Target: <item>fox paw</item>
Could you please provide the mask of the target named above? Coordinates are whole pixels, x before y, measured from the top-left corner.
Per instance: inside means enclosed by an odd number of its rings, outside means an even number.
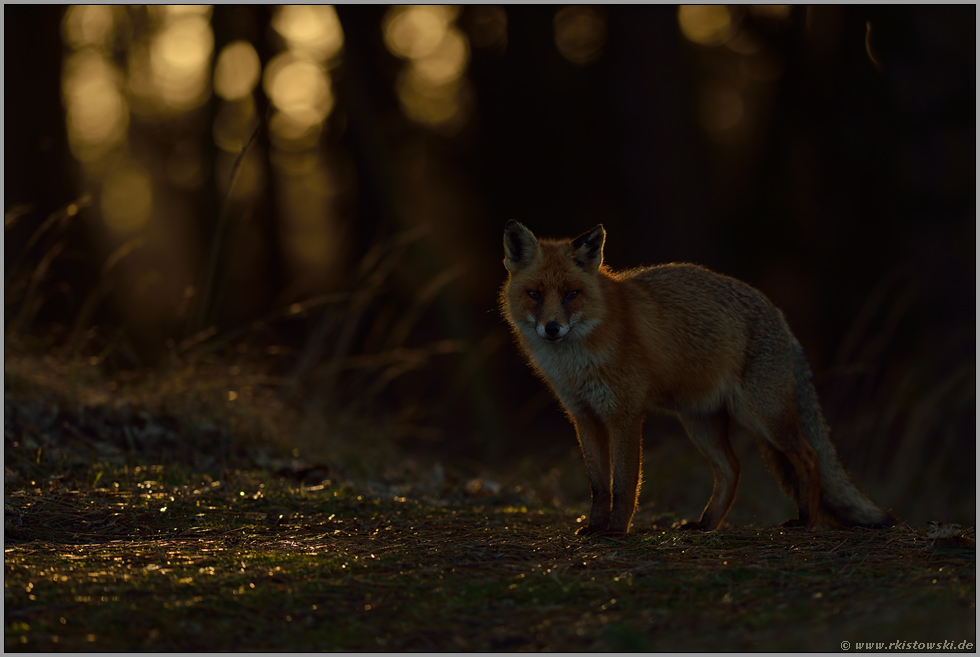
[[[798,518],[793,519],[789,519],[780,524],[779,527],[787,529],[800,529],[808,527],[808,523]]]
[[[708,529],[703,522],[699,521],[690,521],[680,524],[677,528],[678,530],[683,531],[693,531],[691,530],[702,531]]]
[[[575,533],[576,535],[581,536],[593,535],[601,533],[604,530],[590,526],[583,526],[578,529]]]
[[[591,535],[596,536],[610,536],[623,535],[627,532],[609,529],[608,527],[595,527],[591,526],[580,527],[576,532],[576,535],[583,536]]]

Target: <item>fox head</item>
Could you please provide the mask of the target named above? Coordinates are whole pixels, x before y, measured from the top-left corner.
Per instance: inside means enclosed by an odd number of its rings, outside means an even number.
[[[517,221],[511,220],[506,224],[504,234],[505,266],[510,275],[501,296],[506,317],[527,341],[539,339],[551,343],[583,337],[600,321],[603,305],[600,289],[599,272],[602,265],[605,230],[601,224],[574,239],[538,239],[529,229]]]

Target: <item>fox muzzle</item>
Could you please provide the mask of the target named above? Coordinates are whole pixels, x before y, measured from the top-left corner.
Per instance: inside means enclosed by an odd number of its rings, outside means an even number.
[[[569,328],[568,326],[564,326],[554,320],[552,320],[543,325],[539,324],[538,323],[537,330],[538,335],[549,342],[557,342],[567,335]]]

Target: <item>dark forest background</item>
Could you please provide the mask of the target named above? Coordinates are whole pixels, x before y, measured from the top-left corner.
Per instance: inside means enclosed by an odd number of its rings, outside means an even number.
[[[578,461],[573,431],[554,400],[521,360],[495,304],[503,279],[501,229],[508,219],[520,220],[541,236],[574,236],[601,222],[608,230],[606,261],[613,269],[674,261],[696,262],[754,285],[780,307],[811,359],[824,409],[843,458],[873,497],[905,519],[974,521],[976,467],[975,384],[975,6],[804,6],[694,10],[668,6],[468,6],[405,18],[388,6],[338,6],[323,25],[340,25],[343,40],[334,51],[312,48],[309,24],[273,7],[219,5],[191,17],[142,8],[113,7],[109,15],[74,13],[63,6],[5,7],[5,350],[30,348],[97,367],[113,392],[144,371],[158,371],[205,352],[237,371],[264,371],[279,396],[305,413],[323,415],[316,429],[326,435],[353,417],[375,420],[405,452],[498,469],[528,458],[543,468]],[[647,431],[646,498],[661,506],[669,482],[687,486],[686,440],[674,420],[650,418]],[[216,92],[219,55],[240,40],[248,43],[266,77],[244,92]],[[272,62],[298,62],[294,78],[327,86],[311,104],[295,96],[314,83],[275,90]],[[168,95],[166,62],[203,85],[192,93]],[[695,454],[692,467],[706,483],[691,499],[706,500],[711,478]],[[431,55],[419,43],[436,32],[443,40]]]

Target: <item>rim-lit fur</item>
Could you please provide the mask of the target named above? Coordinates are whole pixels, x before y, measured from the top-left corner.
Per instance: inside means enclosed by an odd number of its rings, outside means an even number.
[[[893,525],[896,521],[861,492],[841,465],[823,420],[806,357],[781,314],[761,293],[741,282],[695,265],[676,263],[615,273],[601,264],[606,231],[601,225],[573,240],[538,239],[524,225],[511,220],[504,230],[505,266],[510,274],[501,294],[501,307],[533,369],[551,386],[574,423],[589,474],[593,503],[587,532],[628,532],[641,483],[641,428],[647,410],[677,414],[692,440],[711,463],[715,481],[713,493],[699,521],[687,527],[714,530],[725,518],[735,499],[741,470],[729,441],[733,421],[743,425],[756,439],[770,469],[799,506],[799,522],[813,528],[822,523],[872,527]]]

